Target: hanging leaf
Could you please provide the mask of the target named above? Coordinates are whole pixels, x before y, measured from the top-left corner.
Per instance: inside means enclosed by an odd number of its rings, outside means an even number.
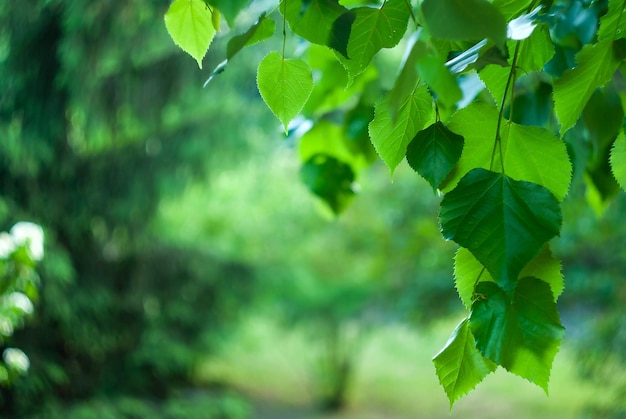
[[[612,172],[615,178],[623,190],[626,190],[626,138],[624,135],[623,130],[616,140],[611,151],[610,161]]]
[[[537,255],[545,242],[559,234],[562,218],[558,201],[546,188],[530,182],[516,181],[503,174],[481,169],[474,169],[463,177],[455,189],[446,195],[441,202],[440,219],[443,236],[470,250],[498,283],[508,292],[512,291],[519,275],[526,264]]]
[[[197,62],[200,68],[202,68],[202,61],[216,33],[212,19],[212,14],[206,5],[202,0],[175,0],[170,6],[164,18],[167,30],[176,45],[193,57]]]
[[[298,59],[285,59],[277,52],[270,52],[259,64],[257,72],[257,86],[264,101],[282,123],[286,132],[289,123],[303,108],[313,88],[313,82],[311,69],[306,63]]]
[[[354,173],[348,164],[344,163],[337,159],[327,155],[321,154],[316,154],[303,164],[300,174],[303,182],[310,190],[314,194],[326,202],[331,209],[335,214],[339,214],[347,205],[354,195],[354,191],[351,186],[354,181]]]
[[[333,48],[348,59],[348,45],[352,24],[356,18],[356,14],[338,3],[338,0],[282,0],[280,9],[284,14],[293,32],[312,43]]]
[[[420,86],[415,89],[402,105],[395,121],[391,117],[388,108],[388,95],[379,100],[375,107],[375,116],[369,126],[370,138],[377,152],[389,168],[392,175],[400,162],[405,158],[408,144],[432,116],[432,100],[425,86]]]
[[[478,75],[485,85],[488,91],[492,97],[498,109],[501,107],[508,77],[511,69],[509,68],[491,64],[484,67],[478,74]]]
[[[500,133],[505,171],[510,178],[536,183],[547,188],[561,201],[569,190],[572,168],[565,143],[548,130],[541,127],[524,126],[507,121],[502,125]],[[452,117],[447,125],[450,130],[464,137],[465,141],[463,152],[457,166],[441,186],[442,192],[449,192],[465,174],[474,168],[490,169],[493,156],[494,171],[501,171],[499,151],[498,146],[494,157],[492,146],[485,146],[493,143],[497,127],[498,112],[495,107],[486,103],[477,102],[459,111]]]
[[[562,76],[554,82],[554,98],[556,114],[561,124],[560,133],[562,135],[575,124],[594,91],[598,88],[604,86],[611,78],[619,65],[619,61],[614,58],[612,47],[612,42],[607,40],[594,44],[585,46],[576,56],[577,66],[573,69],[565,71]]]
[[[471,305],[473,300],[475,287],[479,282],[495,282],[490,274],[468,249],[462,247],[455,253],[454,264],[454,269],[455,285],[461,300],[467,309],[471,309]],[[555,302],[564,289],[564,278],[561,271],[562,267],[560,261],[553,256],[548,245],[544,245],[540,253],[527,264],[518,276],[519,279],[526,277],[534,277],[548,283],[554,296]]]
[[[235,20],[239,13],[249,4],[251,0],[205,0],[208,4],[214,7],[222,13],[226,19],[228,23],[231,28],[235,26]]]
[[[482,355],[511,372],[522,377],[539,386],[547,393],[550,374],[553,360],[564,334],[564,329],[560,321],[556,304],[548,284],[538,279],[530,277],[519,281],[512,300],[508,296],[497,284],[489,282],[482,282],[477,285],[476,292],[479,296],[473,304],[469,319],[470,327],[476,341],[476,346]]]
[[[498,9],[486,0],[424,0],[421,6],[426,25],[432,36],[436,38],[457,41],[476,41],[488,38],[492,40],[500,47],[504,48],[507,32],[506,21]]]
[[[444,124],[439,121],[418,133],[407,147],[407,160],[410,166],[430,183],[431,187],[436,191],[440,184],[450,172],[457,162],[461,155],[463,148],[463,138],[447,129]]]
[[[626,14],[624,0],[609,0],[607,13],[601,18],[597,36],[599,41],[618,39],[626,35]]]
[[[439,381],[446,393],[450,402],[451,409],[456,400],[470,391],[488,375],[496,369],[497,365],[484,357],[478,350],[467,319],[464,319],[455,329],[444,347],[433,359]]]
[[[263,13],[259,18],[256,23],[249,28],[245,33],[235,36],[229,40],[227,47],[227,59],[230,60],[246,46],[250,46],[269,38],[275,33],[275,22]]]
[[[530,6],[532,0],[495,0],[491,2],[500,12],[505,18],[508,22],[512,18],[520,15],[523,11],[527,10]]]
[[[347,50],[349,59],[341,55],[337,56],[348,72],[351,80],[364,71],[376,53],[383,48],[391,48],[397,45],[405,34],[409,17],[409,11],[404,0],[388,0],[380,8],[362,7],[351,9],[355,16],[352,26]]]
[[[553,44],[547,27],[542,27],[536,29],[529,38],[523,40],[520,44],[520,48],[518,56],[517,66],[525,73],[542,70],[547,62],[554,56],[555,52],[554,44]]]

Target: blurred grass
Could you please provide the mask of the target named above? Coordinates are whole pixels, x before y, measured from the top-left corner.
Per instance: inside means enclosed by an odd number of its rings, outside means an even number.
[[[501,369],[487,377],[476,389],[456,403],[451,413],[447,398],[437,380],[431,359],[445,343],[458,319],[449,319],[434,324],[431,328],[418,330],[400,326],[390,326],[374,331],[364,346],[358,360],[356,377],[351,389],[349,408],[339,414],[323,414],[315,409],[312,376],[316,353],[320,343],[308,341],[302,331],[281,329],[270,318],[256,317],[247,321],[240,334],[218,359],[205,362],[197,372],[199,381],[219,380],[229,383],[247,395],[258,408],[255,417],[330,418],[513,418],[575,418],[581,416],[581,410],[590,400],[600,401],[608,396],[606,389],[595,387],[577,377],[576,360],[566,345],[556,357],[549,388],[549,397],[539,388]]]

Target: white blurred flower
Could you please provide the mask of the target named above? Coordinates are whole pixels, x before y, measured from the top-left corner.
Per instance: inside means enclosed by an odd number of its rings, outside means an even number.
[[[16,247],[13,239],[11,235],[6,232],[0,232],[0,259],[6,259],[12,254]]]
[[[22,351],[16,348],[7,348],[3,353],[3,359],[6,364],[9,368],[18,372],[23,373],[29,369],[30,363],[28,356]]]
[[[17,308],[26,314],[32,314],[34,310],[33,304],[29,298],[24,294],[20,292],[14,292],[5,297],[6,304],[12,307]]]
[[[10,233],[16,245],[21,245],[28,244],[29,253],[33,260],[38,261],[42,259],[44,254],[44,235],[43,230],[39,225],[28,222],[18,222],[11,228]]]

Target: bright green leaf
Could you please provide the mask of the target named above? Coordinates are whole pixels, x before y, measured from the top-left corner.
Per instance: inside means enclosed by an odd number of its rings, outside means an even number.
[[[429,120],[432,114],[432,100],[425,86],[418,86],[401,106],[397,118],[393,120],[388,109],[388,95],[380,99],[375,106],[375,116],[369,126],[370,138],[377,152],[389,168],[392,175],[397,166],[405,157],[408,144]]]
[[[202,61],[216,32],[212,20],[212,14],[206,5],[202,0],[175,0],[170,6],[164,18],[166,27],[172,39],[181,49],[189,54],[197,61],[200,68],[202,68]]]
[[[349,165],[333,157],[322,154],[316,154],[304,163],[301,169],[300,175],[303,182],[310,190],[313,193],[326,202],[331,209],[335,214],[339,214],[347,205],[354,195],[352,184],[354,181],[354,174]]]
[[[591,96],[596,89],[605,85],[611,78],[619,65],[613,54],[612,42],[607,40],[594,44],[585,46],[576,56],[577,66],[573,69],[565,71],[561,77],[555,81],[554,90],[555,111],[561,124],[561,136],[575,124]]]
[[[625,12],[626,5],[623,0],[609,0],[608,10],[606,14],[601,18],[597,36],[599,41],[619,39],[626,36],[626,10]]]
[[[285,59],[277,52],[271,52],[259,63],[257,74],[257,86],[264,101],[282,123],[286,133],[288,124],[303,108],[313,88],[313,82],[311,69],[306,63],[298,59]]]
[[[559,202],[549,190],[537,184],[514,180],[505,175],[482,169],[474,169],[463,177],[455,189],[444,196],[441,203],[440,218],[442,233],[446,239],[452,240],[471,251],[499,284],[508,291],[512,290],[521,271],[528,262],[537,255],[545,242],[559,234],[562,218]]]
[[[477,283],[482,282],[495,282],[489,273],[467,248],[460,247],[455,255],[454,274],[456,287],[461,300],[468,310],[470,310],[474,295],[474,289]],[[534,277],[540,279],[548,283],[554,296],[555,302],[563,290],[564,286],[564,280],[561,263],[558,259],[553,256],[548,245],[544,245],[540,253],[527,264],[517,278]]]
[[[217,9],[223,14],[231,28],[234,27],[235,20],[239,13],[249,4],[251,0],[206,0],[207,3]]]
[[[235,36],[229,40],[227,47],[227,59],[229,60],[245,47],[253,45],[270,37],[274,34],[275,28],[275,22],[264,14],[262,14],[254,25],[253,25],[243,34]]]
[[[613,174],[623,190],[626,190],[626,138],[622,131],[617,138],[615,142],[611,151],[610,161],[611,167]]]
[[[568,191],[571,178],[572,168],[565,143],[545,128],[520,125],[507,121],[501,127],[501,135],[503,158],[506,174],[514,179],[532,182],[546,187],[561,201]],[[462,155],[456,167],[440,188],[445,192],[450,191],[467,172],[477,167],[501,171],[499,149],[493,155],[493,146],[497,126],[498,110],[489,104],[477,102],[459,111],[450,119],[448,126],[450,130],[464,137],[465,143]],[[495,161],[491,168],[492,155]]]
[[[433,37],[443,39],[457,41],[475,41],[487,38],[491,39],[499,46],[504,47],[507,32],[506,21],[498,9],[486,0],[424,0],[421,6],[426,25]]]
[[[492,64],[484,67],[478,74],[480,78],[486,86],[487,90],[491,95],[499,110],[500,106],[501,107],[508,78],[510,72],[510,68]]]
[[[364,71],[376,53],[383,48],[391,48],[397,45],[405,34],[410,13],[404,0],[387,0],[380,8],[364,7],[355,8],[350,11],[356,15],[353,23],[348,44],[348,58],[338,54],[339,59],[349,73],[351,80]]]
[[[530,277],[519,280],[512,302],[506,293],[494,283],[482,282],[477,285],[476,292],[479,296],[473,304],[469,319],[470,327],[476,341],[476,345],[481,354],[515,374],[520,376],[541,387],[547,393],[550,374],[553,360],[564,334],[552,293],[547,283],[535,278]]]
[[[444,347],[433,359],[439,381],[446,393],[450,402],[450,408],[461,397],[469,392],[489,374],[495,370],[497,365],[484,357],[478,350],[467,319],[464,319],[455,329]]]
[[[542,70],[547,62],[548,62],[556,52],[547,27],[542,27],[534,30],[533,34],[528,38],[522,41],[521,41],[517,63],[517,66],[525,73]]]
[[[528,9],[530,5],[532,0],[495,0],[491,3],[497,8],[507,21],[522,14],[522,12]]]
[[[457,102],[462,99],[462,94],[456,79],[445,65],[444,60],[439,56],[431,52],[416,62],[417,70],[420,77],[429,87],[440,104],[449,107],[454,107]]]
[[[428,181],[435,191],[440,184],[450,172],[457,162],[461,155],[463,147],[463,138],[447,129],[444,124],[438,121],[418,133],[407,147],[407,161],[412,168]]]

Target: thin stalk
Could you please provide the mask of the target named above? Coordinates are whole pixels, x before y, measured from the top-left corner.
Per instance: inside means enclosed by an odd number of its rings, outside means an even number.
[[[283,0],[283,24],[282,33],[283,37],[282,48],[282,55],[283,59],[285,58],[286,38],[287,38],[286,29],[286,6],[287,0]]]

